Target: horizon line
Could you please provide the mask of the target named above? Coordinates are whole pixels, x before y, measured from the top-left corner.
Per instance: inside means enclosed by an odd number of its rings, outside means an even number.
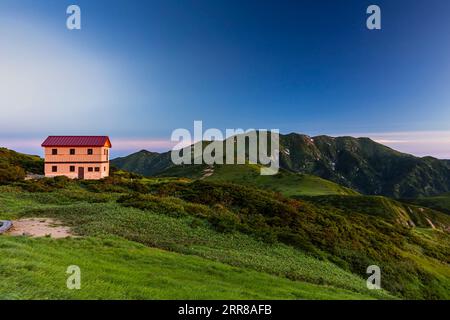
[[[369,138],[378,143],[382,144],[400,152],[407,153],[419,157],[431,156],[440,159],[450,159],[450,131],[441,130],[439,131],[402,131],[380,132],[359,132],[336,134],[305,135],[313,138],[320,136],[340,137],[347,136],[358,138]],[[179,142],[161,138],[131,137],[118,137],[110,136],[111,140],[115,142],[112,151],[117,157],[131,154],[143,150],[155,152],[166,152],[171,150]],[[42,148],[41,147],[42,139],[34,138],[15,137],[3,138],[0,135],[0,147],[5,147],[20,152],[31,154],[42,154]],[[303,133],[291,132],[289,134],[295,133],[300,134]],[[283,135],[287,134],[279,133]]]

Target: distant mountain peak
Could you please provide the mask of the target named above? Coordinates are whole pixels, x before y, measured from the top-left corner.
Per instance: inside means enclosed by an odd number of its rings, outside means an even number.
[[[280,168],[288,171],[314,175],[353,189],[365,194],[386,195],[396,197],[412,197],[432,195],[450,191],[450,161],[440,160],[430,157],[420,158],[394,150],[367,137],[354,138],[350,136],[334,137],[323,135],[312,137],[304,134],[294,133],[280,134]],[[170,152],[158,153],[142,150],[129,156],[112,160],[113,164],[120,168],[145,175],[158,175],[174,166],[171,161]],[[182,174],[183,168],[190,170],[187,165],[179,170],[178,174]]]
[[[160,154],[157,152],[155,152],[144,149],[142,149],[139,151],[135,153],[140,154]]]

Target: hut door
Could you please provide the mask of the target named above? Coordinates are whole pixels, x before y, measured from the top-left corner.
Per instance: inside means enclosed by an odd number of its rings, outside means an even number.
[[[79,167],[78,170],[78,179],[84,179],[84,167]]]

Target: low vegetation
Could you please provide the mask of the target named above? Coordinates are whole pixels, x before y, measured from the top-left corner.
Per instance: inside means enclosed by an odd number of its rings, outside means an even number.
[[[72,227],[73,231],[84,238],[53,240],[0,237],[0,246],[5,254],[0,257],[0,268],[6,277],[0,286],[0,297],[19,298],[163,298],[300,299],[348,299],[393,298],[385,292],[368,291],[363,279],[329,262],[317,259],[295,248],[278,243],[269,244],[238,232],[228,233],[219,232],[204,221],[189,215],[182,217],[125,207],[114,202],[121,195],[113,193],[94,193],[74,185],[49,192],[26,193],[15,187],[1,187],[0,208],[7,218],[32,217],[53,217]],[[65,289],[65,267],[75,263],[88,272],[88,289],[73,293]],[[146,246],[159,248],[165,251],[147,251],[136,245],[136,241]],[[205,278],[204,272],[211,268],[223,268],[223,272],[211,273]],[[141,278],[146,275],[152,275],[152,279],[165,279],[154,282]],[[185,269],[188,262],[198,264]],[[244,283],[239,283],[243,277],[248,277]],[[141,249],[129,251],[128,247]],[[166,288],[157,282],[166,283]],[[187,256],[198,256],[197,260]],[[96,279],[91,285],[89,279]],[[13,287],[19,289],[11,293]]]
[[[106,237],[54,240],[47,238],[33,239],[20,237],[16,238],[2,236],[0,240],[0,267],[2,279],[0,283],[0,299],[366,299],[370,296],[347,290],[295,281],[261,272],[235,267],[195,256],[184,255],[147,247],[115,237]],[[66,270],[69,265],[76,265],[80,267],[82,277],[81,290],[68,290],[66,286],[67,275]]]
[[[0,185],[23,180],[26,174],[27,173],[43,174],[43,161],[40,157],[36,156],[31,156],[23,154],[4,148],[0,148]]]
[[[315,176],[304,174],[294,173],[281,169],[277,175],[271,176],[264,176],[260,175],[260,166],[254,165],[217,165],[212,168],[213,172],[211,176],[205,177],[205,181],[224,182],[231,182],[237,184],[255,187],[258,188],[278,192],[286,196],[293,196],[306,195],[310,196],[321,195],[356,195],[358,193],[348,188],[343,187],[335,183]]]
[[[282,170],[280,175],[267,179],[256,174],[258,166],[207,167],[193,166],[191,171],[193,180],[183,177],[147,177],[115,169],[110,177],[99,181],[77,181],[62,177],[36,180],[8,179],[0,187],[0,219],[51,218],[71,227],[77,238],[56,240],[48,238],[35,239],[6,236],[0,237],[0,274],[3,280],[0,285],[0,298],[218,298],[293,299],[297,298],[380,299],[404,298],[417,299],[449,299],[450,285],[450,215],[418,203],[410,204],[379,196],[364,196],[323,179]],[[88,284],[85,291],[71,292],[65,289],[65,266],[78,263],[87,273]],[[367,290],[365,282],[367,266],[376,264],[382,268],[382,291]],[[19,162],[8,161],[8,166],[17,166],[25,172],[32,172],[31,165],[25,169]]]
[[[406,199],[403,201],[408,202],[409,202],[414,204],[431,208],[445,213],[450,214],[450,193],[446,193],[441,195],[426,197],[422,197],[414,199]]]
[[[369,196],[340,196],[344,201],[337,196],[305,197],[301,199],[289,199],[278,193],[233,184],[202,181],[191,181],[179,178],[131,178],[125,172],[117,172],[112,177],[99,181],[72,181],[62,178],[22,182],[3,188],[0,196],[2,217],[51,217],[62,221],[80,235],[97,238],[116,237],[148,246],[190,255],[291,280],[353,292],[367,297],[388,298],[386,293],[366,290],[364,280],[367,266],[375,264],[383,269],[383,287],[393,296],[418,299],[448,298],[450,273],[449,264],[449,235],[440,228],[448,224],[447,216],[432,210],[410,214],[407,207],[388,206],[389,202],[380,210],[371,209]],[[427,228],[427,224],[414,215],[422,215],[435,223],[438,229]],[[405,224],[399,218],[416,221],[416,227]]]

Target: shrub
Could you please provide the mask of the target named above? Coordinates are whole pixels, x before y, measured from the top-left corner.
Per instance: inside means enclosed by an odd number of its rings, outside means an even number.
[[[8,184],[12,182],[23,180],[25,177],[25,171],[21,168],[17,166],[14,166],[0,165],[0,184]]]
[[[60,176],[52,178],[44,178],[37,180],[33,180],[23,181],[15,184],[20,187],[24,190],[30,192],[51,192],[57,190],[66,188],[73,181],[68,178],[64,176]]]
[[[202,181],[197,181],[190,183],[180,183],[172,182],[149,186],[151,195],[135,195],[127,199],[122,199],[124,204],[143,209],[150,208],[158,212],[168,212],[165,208],[155,207],[155,203],[164,203],[163,199],[180,204],[172,210],[206,219],[214,228],[223,232],[235,230],[253,235],[268,242],[279,241],[307,252],[321,259],[327,259],[352,272],[366,277],[366,268],[370,265],[375,264],[383,267],[384,287],[395,294],[410,298],[429,296],[421,289],[425,282],[429,282],[429,273],[410,258],[406,258],[403,253],[408,251],[408,246],[415,243],[424,249],[422,253],[433,252],[430,257],[442,257],[448,254],[448,246],[433,245],[431,249],[407,227],[400,224],[394,224],[383,214],[365,207],[363,213],[359,212],[353,201],[346,207],[340,202],[336,206],[327,205],[317,205],[310,201],[289,199],[277,194],[257,189],[224,183],[214,183]],[[191,204],[201,205],[202,210],[186,210]],[[448,243],[448,236],[446,240],[441,243]],[[321,197],[321,201],[328,200]]]

